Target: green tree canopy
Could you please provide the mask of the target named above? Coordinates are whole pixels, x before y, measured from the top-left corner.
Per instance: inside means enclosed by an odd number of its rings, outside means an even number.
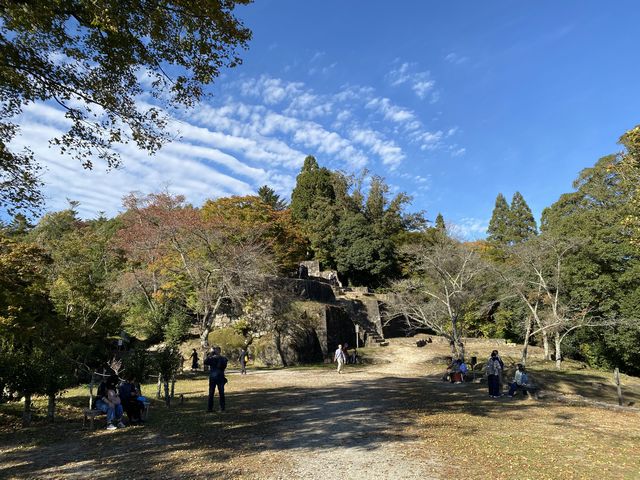
[[[489,241],[499,244],[507,244],[509,237],[509,231],[510,215],[509,206],[504,196],[500,192],[496,198],[495,204],[487,231]]]
[[[111,146],[120,143],[135,142],[140,148],[153,152],[169,137],[164,133],[165,119],[159,107],[143,108],[136,103],[137,96],[147,89],[159,103],[191,106],[203,96],[205,86],[214,81],[224,67],[233,67],[241,63],[237,50],[246,47],[252,33],[233,15],[234,8],[251,0],[224,0],[172,1],[146,0],[127,2],[112,0],[63,0],[21,1],[0,0],[0,91],[2,98],[0,109],[0,208],[29,208],[43,200],[39,191],[38,167],[31,150],[16,151],[8,146],[20,128],[12,119],[30,103],[50,101],[60,106],[71,125],[68,131],[52,141],[62,152],[71,154],[89,168],[96,157],[111,166],[117,165],[121,159]]]
[[[509,216],[508,241],[512,243],[519,243],[537,234],[537,228],[535,220],[531,211],[524,198],[518,191],[514,193],[509,211]]]

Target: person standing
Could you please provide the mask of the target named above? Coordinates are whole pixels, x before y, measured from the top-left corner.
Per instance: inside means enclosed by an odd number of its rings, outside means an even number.
[[[338,345],[338,347],[335,352],[334,357],[334,362],[337,362],[337,373],[341,374],[346,359],[344,351],[342,347],[342,345]]]
[[[487,363],[486,368],[487,378],[488,382],[489,396],[493,398],[497,398],[501,396],[500,393],[500,379],[502,372],[502,367],[498,356],[497,351],[493,351]]]
[[[493,350],[492,353],[495,353],[498,361],[500,365],[501,371],[499,377],[499,391],[501,392],[503,391],[503,387],[504,381],[503,382],[504,367],[504,363],[499,354],[498,350]]]
[[[239,361],[241,368],[241,372],[239,373],[247,375],[246,374],[246,366],[249,360],[249,356],[247,350],[243,348],[240,353],[239,360]]]
[[[218,389],[219,395],[220,409],[221,413],[225,411],[225,396],[224,389],[226,381],[224,373],[227,367],[228,359],[221,355],[220,347],[214,347],[210,355],[205,359],[204,364],[209,366],[209,386],[208,405],[207,412],[213,412],[214,397],[216,386]]]
[[[192,360],[192,364],[191,369],[192,371],[196,371],[199,367],[199,360],[197,351],[194,347],[190,357]]]

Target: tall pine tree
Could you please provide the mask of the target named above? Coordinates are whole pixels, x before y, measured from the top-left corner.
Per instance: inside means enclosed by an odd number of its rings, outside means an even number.
[[[441,213],[438,213],[438,214],[435,221],[435,227],[438,231],[445,232],[446,230],[446,225],[443,217]]]
[[[331,173],[328,169],[319,167],[317,160],[312,156],[307,156],[304,161],[303,167],[296,179],[296,185],[292,192],[290,207],[292,211],[292,215],[295,220],[303,223],[314,217],[314,203],[320,199],[333,203],[335,199],[335,192],[333,186]]]
[[[509,231],[507,241],[511,244],[520,243],[537,234],[537,228],[535,220],[531,211],[524,198],[518,191],[513,195],[509,213]]]
[[[508,244],[510,237],[510,208],[504,196],[500,192],[497,197],[492,215],[487,232],[489,241],[499,244]]]

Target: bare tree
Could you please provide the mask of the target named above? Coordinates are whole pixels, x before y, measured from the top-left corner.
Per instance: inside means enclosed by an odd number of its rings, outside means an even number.
[[[442,235],[437,238],[432,246],[413,245],[406,248],[405,253],[412,261],[413,272],[410,278],[395,282],[392,286],[392,294],[387,297],[387,319],[403,315],[410,325],[428,327],[451,341],[452,355],[459,357],[464,357],[463,337],[465,317],[478,309],[482,286],[481,275],[487,271],[484,263],[473,246],[461,243]]]
[[[550,359],[550,337],[554,340],[556,367],[560,369],[562,360],[562,343],[569,333],[577,329],[587,327],[599,327],[618,324],[618,319],[607,319],[593,315],[590,306],[584,302],[579,303],[573,300],[563,280],[564,268],[569,254],[579,248],[586,240],[562,238],[548,234],[544,234],[511,249],[509,260],[502,269],[501,276],[528,308],[530,315],[525,321],[525,346],[523,350],[523,362],[526,361],[526,351],[529,339],[538,334],[542,335],[545,359]],[[535,328],[530,324],[533,319]]]

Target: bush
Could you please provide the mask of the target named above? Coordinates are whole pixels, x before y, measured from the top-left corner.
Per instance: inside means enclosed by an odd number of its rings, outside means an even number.
[[[133,375],[139,383],[144,381],[150,372],[151,366],[149,355],[144,348],[138,347],[130,350],[123,359],[124,369],[125,373]]]
[[[208,341],[211,345],[220,346],[222,350],[222,353],[229,357],[238,353],[246,345],[245,337],[238,332],[234,327],[224,327],[210,333]]]

